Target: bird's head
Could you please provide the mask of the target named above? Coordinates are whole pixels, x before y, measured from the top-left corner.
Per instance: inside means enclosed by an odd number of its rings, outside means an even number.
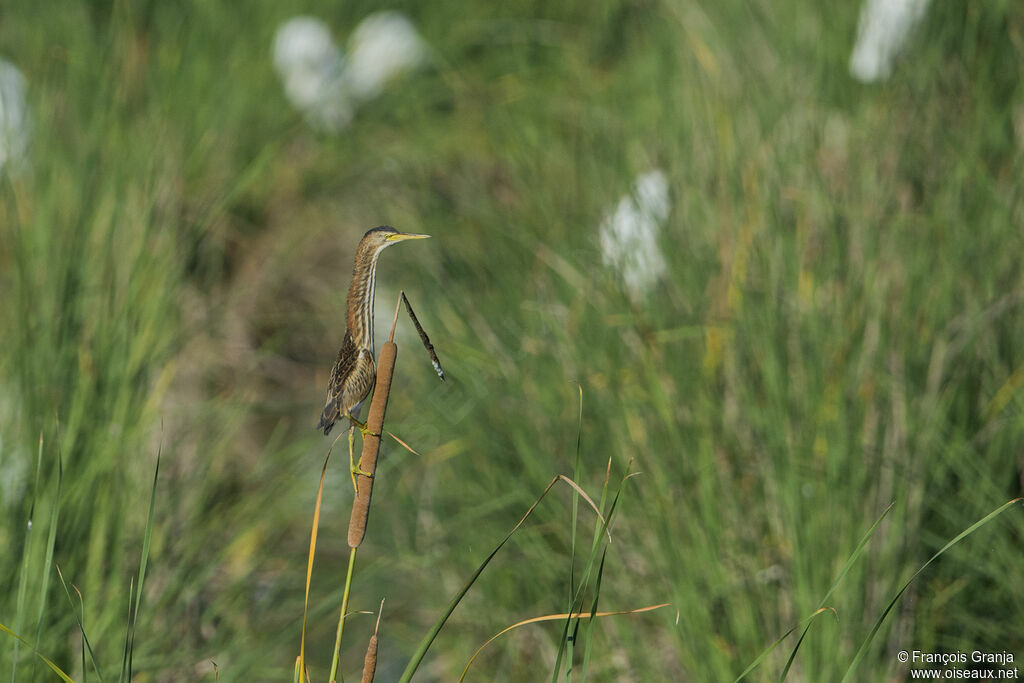
[[[360,247],[364,247],[374,252],[378,252],[389,246],[405,240],[429,238],[431,235],[401,232],[390,226],[381,226],[372,229],[366,232],[361,241]]]

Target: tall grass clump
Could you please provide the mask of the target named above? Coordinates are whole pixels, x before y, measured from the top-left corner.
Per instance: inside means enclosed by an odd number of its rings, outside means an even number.
[[[125,552],[125,544],[140,537],[144,516],[125,512],[145,509],[147,460],[133,455],[149,445],[147,438],[169,376],[164,365],[176,346],[176,295],[180,275],[177,242],[167,204],[168,169],[161,158],[161,145],[133,144],[125,137],[145,135],[146,125],[103,103],[126,96],[122,74],[126,57],[115,46],[104,49],[58,21],[49,27],[67,39],[63,60],[53,55],[33,63],[29,70],[33,136],[26,163],[3,178],[2,232],[4,271],[2,390],[10,408],[4,422],[5,466],[35,481],[31,486],[16,486],[3,504],[6,519],[18,520],[0,531],[5,548],[26,547],[25,563],[17,567],[18,553],[4,553],[0,584],[0,613],[11,614],[16,582],[27,576],[28,614],[41,651],[60,652],[74,622],[45,553],[58,549],[53,559],[84,595],[84,619],[101,644],[122,629],[134,553]],[[37,465],[30,445],[41,437],[45,446]],[[59,509],[49,520],[37,513]],[[57,534],[49,545],[41,541],[50,533]],[[0,661],[10,663],[6,646]],[[26,53],[36,47],[26,40]]]
[[[196,159],[197,143],[221,122],[212,117],[175,117],[185,94],[202,86],[202,74],[188,69],[185,82],[167,90],[168,63],[181,57],[151,47],[174,30],[163,15],[121,2],[102,6],[79,3],[51,13],[16,4],[5,10],[3,49],[25,72],[32,137],[22,162],[5,166],[0,181],[0,316],[0,399],[3,445],[0,464],[6,484],[0,492],[5,522],[0,528],[0,545],[20,551],[0,554],[0,622],[15,616],[33,637],[31,642],[69,672],[75,672],[77,619],[85,623],[98,660],[113,663],[120,654],[132,582],[143,534],[151,461],[139,454],[151,452],[176,374],[175,354],[183,347],[183,295],[209,266],[208,227],[223,210],[193,191],[221,170],[215,161]],[[32,651],[23,647],[15,660],[7,642],[0,651],[0,669],[31,672]],[[69,608],[55,571],[57,565],[82,597],[81,611]],[[201,241],[189,228],[204,230]],[[44,444],[37,459],[35,443]],[[158,530],[156,546],[166,537]]]

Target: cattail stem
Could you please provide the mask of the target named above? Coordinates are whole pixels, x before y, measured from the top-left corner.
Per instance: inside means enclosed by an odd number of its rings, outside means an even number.
[[[370,472],[369,476],[361,474],[357,476],[357,490],[353,503],[348,534],[348,541],[351,549],[331,668],[330,679],[335,680],[337,672],[342,637],[349,600],[357,548],[365,536],[375,471],[380,447],[380,442],[397,352],[397,346],[390,340],[383,345],[378,362],[376,380],[367,423],[368,432],[363,438],[359,466],[363,471]]]
[[[344,590],[343,594],[343,598],[332,659],[330,675],[330,680],[337,680],[337,674],[340,655],[340,649],[345,620],[347,613],[357,548],[353,546],[351,549]]]
[[[348,542],[351,549],[330,674],[330,680],[336,680],[344,624],[348,606],[357,549],[365,537],[374,478],[380,447],[380,443],[397,353],[397,346],[393,341],[398,312],[398,305],[389,340],[383,344],[377,366],[376,379],[366,425],[368,432],[363,438],[359,469],[369,473],[357,475],[356,494],[353,503],[348,534]],[[365,671],[369,666],[371,681],[376,662],[377,638],[376,629],[364,663],[364,681],[366,675]]]

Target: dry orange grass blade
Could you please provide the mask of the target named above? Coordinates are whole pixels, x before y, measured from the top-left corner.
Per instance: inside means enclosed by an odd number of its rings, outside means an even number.
[[[334,443],[331,447],[326,455],[322,469],[318,490],[315,503],[307,565],[303,615],[300,645],[300,654],[297,661],[297,672],[306,672],[305,657],[305,640],[308,610],[308,601],[318,530],[323,490],[328,463]],[[334,444],[338,441],[336,437]],[[308,673],[305,678],[308,680]]]
[[[602,612],[581,612],[546,615],[524,620],[511,625],[500,631],[483,643],[471,657],[459,679],[460,683],[464,680],[470,667],[481,652],[491,643],[501,636],[513,630],[526,625],[550,621],[560,621],[568,619],[573,619],[599,617],[636,614],[653,611],[671,605],[671,603],[663,603],[630,610]]]
[[[574,489],[590,506],[598,517],[603,525],[608,526],[598,507],[584,490],[571,479],[563,475],[557,475],[548,488],[550,488],[557,480],[562,480]],[[605,529],[609,539],[611,539],[610,530]]]
[[[392,438],[404,448],[413,454],[419,457],[422,457],[422,455],[411,447],[405,441],[398,437],[394,434],[388,430],[388,435]]]

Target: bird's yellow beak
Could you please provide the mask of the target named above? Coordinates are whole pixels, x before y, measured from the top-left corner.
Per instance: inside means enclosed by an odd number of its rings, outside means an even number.
[[[387,236],[386,239],[389,242],[394,242],[415,239],[422,239],[432,237],[426,234],[406,233],[395,233]]]

